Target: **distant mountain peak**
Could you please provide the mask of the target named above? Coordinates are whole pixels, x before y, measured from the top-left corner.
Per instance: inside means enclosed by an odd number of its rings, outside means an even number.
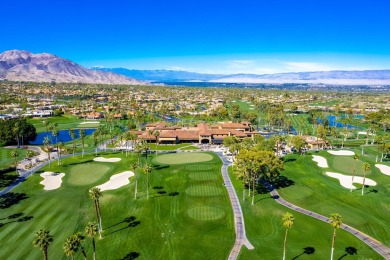
[[[80,83],[117,84],[139,85],[143,83],[132,78],[117,74],[108,72],[92,70],[83,67],[74,62],[49,53],[34,54],[28,51],[22,50],[9,50],[0,54],[0,79],[5,79],[13,81],[26,81],[49,82],[54,81],[59,82]]]

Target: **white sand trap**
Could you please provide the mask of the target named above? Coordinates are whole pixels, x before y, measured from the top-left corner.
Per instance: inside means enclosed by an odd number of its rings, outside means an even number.
[[[336,151],[328,150],[329,153],[333,155],[341,155],[350,156],[355,154],[354,152],[346,150],[342,150]]]
[[[121,158],[107,158],[101,157],[97,157],[93,159],[95,160],[93,161],[102,162],[117,162],[121,161]]]
[[[326,158],[325,158],[321,156],[319,156],[313,155],[313,161],[317,162],[318,166],[322,168],[327,168],[330,166],[328,166]]]
[[[352,177],[354,176],[344,175],[339,173],[327,172],[326,171],[326,175],[327,175],[330,177],[339,179],[341,185],[346,188],[349,189],[356,189],[356,187],[352,184],[355,183],[363,184],[363,177],[357,176],[354,177],[352,183]],[[365,185],[374,186],[378,185],[377,184],[376,182],[368,178],[365,178]]]
[[[390,176],[390,166],[385,165],[381,164],[377,164],[375,165],[379,170],[380,168],[380,170],[383,174],[388,175]]]
[[[100,122],[98,121],[89,121],[85,122],[81,122],[80,124],[100,124]]]
[[[126,185],[131,182],[127,179],[129,178],[133,176],[134,176],[134,172],[130,171],[127,171],[111,176],[109,181],[101,185],[97,186],[98,189],[99,187],[101,191],[118,189],[119,188]]]
[[[44,172],[39,175],[45,179],[39,183],[43,185],[44,185],[44,190],[51,190],[58,189],[61,185],[62,181],[62,177],[66,175],[63,173],[45,172]]]

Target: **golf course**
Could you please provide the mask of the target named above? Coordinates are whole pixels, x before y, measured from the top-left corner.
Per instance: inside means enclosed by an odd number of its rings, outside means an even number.
[[[100,259],[227,259],[234,243],[235,235],[233,215],[228,196],[221,175],[221,161],[216,154],[197,152],[169,153],[141,157],[139,167],[132,168],[133,164],[139,162],[135,153],[101,152],[97,157],[91,154],[71,156],[62,159],[62,166],[53,161],[50,168],[47,164],[10,192],[0,198],[0,229],[4,239],[0,251],[1,259],[11,255],[15,259],[41,259],[43,253],[33,247],[32,242],[37,231],[44,228],[49,229],[54,239],[48,251],[50,259],[66,259],[63,250],[64,239],[77,232],[82,232],[89,221],[97,221],[93,202],[88,193],[93,186],[103,188],[100,203],[102,219],[102,238],[96,237],[96,253]],[[282,173],[280,186],[276,187],[281,197],[287,201],[301,207],[326,216],[336,212],[342,216],[343,222],[388,246],[390,245],[390,228],[387,224],[390,189],[390,177],[379,170],[371,158],[363,156],[358,159],[353,157],[354,151],[313,151],[305,155],[290,154],[284,157],[285,169]],[[265,187],[258,185],[253,206],[248,198],[240,201],[244,216],[248,240],[254,245],[253,251],[242,246],[239,259],[275,259],[281,256],[284,234],[281,218],[286,211],[294,215],[295,221],[288,238],[287,259],[327,259],[331,246],[332,227],[326,223],[283,207],[272,198]],[[383,259],[375,251],[351,234],[339,229],[334,253],[336,258],[371,259]],[[327,171],[346,176],[354,173],[355,179],[352,190],[343,186],[341,180],[328,176]],[[362,196],[361,186],[356,180],[364,175],[377,184],[373,187],[367,186]],[[242,194],[242,181],[237,179],[230,166],[229,173],[237,194]],[[92,256],[93,250],[91,239],[87,237],[82,244],[87,255]],[[149,177],[142,168],[147,164],[152,165]],[[371,165],[369,173],[363,170],[362,165],[367,162]],[[82,257],[81,253],[75,253],[76,259]]]
[[[113,190],[103,191],[100,203],[103,227],[102,238],[96,237],[96,250],[98,259],[135,259],[130,257],[138,257],[142,259],[226,259],[234,242],[234,229],[232,213],[220,172],[221,163],[219,158],[211,153],[194,153],[187,157],[182,154],[160,155],[153,159],[149,156],[148,162],[152,165],[149,188],[150,198],[146,197],[147,177],[139,166],[135,171],[135,175],[129,179],[130,183]],[[48,250],[49,259],[66,259],[63,249],[64,239],[76,232],[83,232],[88,221],[97,221],[93,201],[89,198],[88,189],[103,184],[119,173],[131,170],[130,165],[136,161],[136,157],[133,153],[128,157],[119,152],[98,155],[106,159],[105,162],[94,161],[95,156],[87,155],[64,158],[60,166],[54,163],[41,169],[9,193],[1,197],[0,211],[2,242],[0,256],[3,259],[10,257],[14,259],[42,259],[42,252],[33,246],[32,242],[37,231],[44,228],[49,229],[54,239]],[[60,187],[46,191],[41,174],[47,171],[54,173],[48,175],[54,178],[59,175]],[[91,240],[86,238],[83,244],[87,255],[92,256],[93,250]],[[82,258],[81,253],[76,253],[76,259]],[[135,199],[135,187],[137,181],[137,196]],[[146,164],[144,156],[141,163]]]

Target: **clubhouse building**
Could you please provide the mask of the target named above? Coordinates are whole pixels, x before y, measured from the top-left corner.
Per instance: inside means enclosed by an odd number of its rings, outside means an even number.
[[[225,123],[219,123],[211,126],[205,123],[198,124],[194,127],[167,126],[164,122],[160,122],[156,123],[150,123],[146,125],[146,131],[132,131],[137,134],[139,139],[145,140],[149,142],[157,142],[161,144],[197,143],[202,144],[222,144],[224,137],[233,136],[242,139],[248,137],[252,138],[256,132],[252,131],[251,125],[249,122],[235,123],[231,122]],[[158,130],[159,136],[154,135]]]

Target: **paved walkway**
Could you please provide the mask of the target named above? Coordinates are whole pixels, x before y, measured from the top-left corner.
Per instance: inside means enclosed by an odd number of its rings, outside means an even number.
[[[378,241],[371,237],[361,232],[346,224],[342,224],[341,228],[357,237],[377,252],[386,259],[390,260],[390,248],[382,244]],[[266,185],[271,194],[273,199],[280,204],[293,210],[325,222],[330,223],[329,218],[311,211],[304,209],[286,201],[280,197],[277,191],[272,185]]]
[[[228,192],[231,203],[233,209],[235,226],[236,236],[235,243],[231,251],[228,259],[230,260],[237,259],[241,248],[244,244],[250,250],[254,249],[253,245],[249,241],[246,236],[245,228],[244,219],[240,203],[238,197],[229,177],[227,169],[231,163],[224,157],[222,153],[218,152],[216,154],[220,157],[223,162],[222,168],[221,170],[225,185]]]
[[[38,153],[38,155],[33,157],[29,160],[25,160],[19,161],[18,165],[17,166],[17,170],[19,174],[19,176],[17,179],[4,189],[0,191],[0,196],[4,195],[17,186],[36,171],[50,162],[46,161],[45,161],[48,157],[47,158],[47,153],[43,151],[40,147],[36,146],[27,146],[27,149],[32,150]],[[31,169],[26,169],[26,165],[30,163],[31,162],[39,162],[36,166]],[[50,155],[51,159],[51,163],[53,163],[57,158],[57,153],[55,152],[51,152]],[[16,146],[8,146],[4,148],[16,149]]]

